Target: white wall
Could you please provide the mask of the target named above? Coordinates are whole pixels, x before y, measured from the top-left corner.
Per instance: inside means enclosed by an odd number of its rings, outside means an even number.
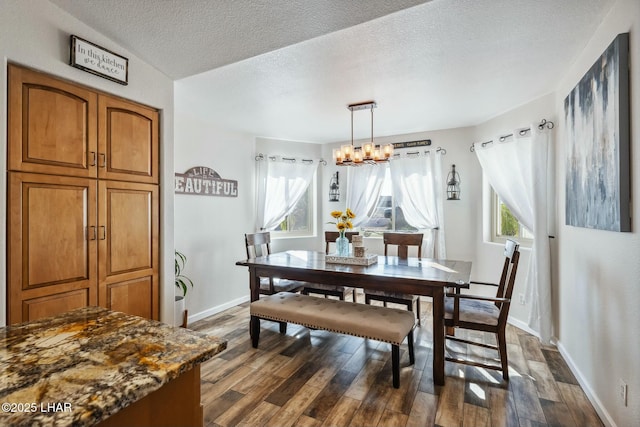
[[[601,408],[601,414],[609,425],[628,426],[640,426],[640,342],[638,331],[640,320],[640,207],[640,150],[637,144],[640,140],[640,0],[618,0],[575,63],[561,80],[556,93],[556,110],[559,117],[557,133],[556,167],[558,203],[559,293],[559,318],[557,324],[560,350],[573,367],[587,392],[591,393]],[[568,145],[563,118],[563,101],[566,96],[618,34],[630,31],[631,159],[632,218],[632,233],[620,233],[565,226],[565,190],[564,183],[566,154]],[[628,384],[628,406],[623,406],[618,397],[618,382],[620,378]]]
[[[175,85],[175,171],[182,174],[191,167],[203,166],[213,169],[223,178],[238,181],[238,197],[219,197],[179,194],[175,195],[174,217],[174,232],[175,248],[186,255],[187,262],[184,274],[193,281],[194,287],[188,290],[186,301],[190,322],[197,320],[247,300],[249,295],[249,280],[246,268],[235,266],[236,261],[246,258],[243,236],[254,228],[255,217],[254,198],[254,153],[255,141],[253,136],[214,128],[209,123],[190,113],[190,101],[183,96],[179,81]]]
[[[160,317],[167,322],[173,321],[173,205],[172,187],[163,184],[172,183],[173,167],[173,85],[170,79],[115,43],[46,1],[1,0],[0,5],[0,56],[3,60],[0,70],[0,79],[3,89],[0,93],[0,163],[3,172],[0,177],[0,277],[6,277],[6,196],[7,104],[7,63],[12,62],[26,66],[116,95],[161,109],[161,150],[160,154],[161,168],[161,285]],[[124,86],[79,70],[68,65],[69,59],[70,33],[86,39],[124,56],[129,59],[129,84]],[[6,280],[0,280],[0,325],[4,325],[6,318]]]

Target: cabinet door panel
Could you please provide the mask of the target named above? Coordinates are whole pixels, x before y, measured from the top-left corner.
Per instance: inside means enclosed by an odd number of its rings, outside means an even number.
[[[22,321],[31,321],[40,319],[46,317],[52,316],[72,310],[90,305],[89,291],[85,288],[67,292],[35,298],[23,301],[23,306]]]
[[[96,177],[96,167],[95,161],[97,142],[96,130],[97,94],[88,90],[45,75],[40,73],[10,65],[9,69],[8,152],[10,170],[87,177]]]
[[[149,276],[127,281],[108,285],[107,290],[108,294],[107,299],[107,304],[111,310],[123,312],[151,319],[153,310],[152,303],[154,297],[153,286],[153,277]]]
[[[9,210],[8,233],[9,263],[8,280],[9,318],[11,323],[23,320],[22,301],[84,288],[92,304],[97,303],[97,241],[94,233],[97,215],[97,185],[94,179],[78,178],[9,172]]]
[[[151,291],[147,293],[149,298],[143,305],[152,307],[151,318],[158,319],[158,235],[159,231],[158,210],[158,186],[149,184],[142,184],[114,181],[99,181],[99,225],[98,229],[99,249],[99,304],[110,309],[116,309],[111,306],[110,286],[127,281],[134,281],[143,278],[150,278]],[[129,294],[129,289],[124,295],[132,300],[127,304],[135,307],[126,312],[135,313],[147,310],[135,301],[144,299],[140,297],[142,288],[137,288],[140,292]],[[118,305],[128,305],[121,303],[123,297],[117,297]],[[126,292],[124,288],[117,292]]]
[[[25,225],[23,238],[27,243],[25,250],[28,274],[23,283],[23,288],[88,278],[89,273],[87,232],[89,228],[88,207],[89,187],[79,186],[40,184],[42,183],[23,183],[23,199],[28,217],[24,218]],[[53,212],[63,220],[50,221]]]
[[[106,222],[101,222],[101,228],[100,232],[106,234],[108,268],[107,275],[113,275],[153,267],[152,258],[152,247],[153,215],[151,208],[153,193],[146,189],[115,188],[106,187]],[[102,229],[106,224],[106,231]]]
[[[157,111],[140,105],[104,95],[99,95],[99,177],[106,179],[153,183],[158,183],[158,137],[159,127]]]

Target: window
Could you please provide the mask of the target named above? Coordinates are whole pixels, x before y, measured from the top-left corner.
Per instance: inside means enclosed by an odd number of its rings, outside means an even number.
[[[386,231],[417,231],[417,229],[411,226],[406,221],[402,209],[396,206],[392,194],[392,187],[390,170],[387,166],[385,176],[381,191],[370,219],[360,226],[366,236],[381,236]]]
[[[291,213],[273,230],[274,237],[293,237],[312,236],[314,232],[315,205],[314,201],[315,187],[315,176],[302,198],[298,202]]]
[[[525,245],[532,242],[533,238],[533,234],[519,222],[507,207],[491,188],[492,206],[492,241],[503,243],[508,238],[514,238]]]

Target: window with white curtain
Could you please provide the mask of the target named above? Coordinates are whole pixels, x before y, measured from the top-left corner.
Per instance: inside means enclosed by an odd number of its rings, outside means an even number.
[[[423,254],[429,257],[444,259],[446,255],[444,232],[442,158],[443,150],[436,150],[400,155],[387,165],[364,165],[354,169],[348,174],[346,205],[356,213],[354,225],[364,231],[365,236],[380,236],[386,231],[418,231],[424,234]]]
[[[302,197],[296,204],[291,213],[287,215],[284,219],[272,232],[273,238],[284,237],[300,237],[313,236],[315,227],[315,221],[317,209],[315,196],[316,180],[314,175],[312,183],[307,189]]]
[[[256,187],[257,207],[256,230],[273,232],[275,237],[311,236],[315,233],[316,201],[315,185],[318,161],[303,159],[286,158],[279,156],[272,156],[259,154],[256,158],[257,162]]]
[[[385,231],[399,231],[406,232],[417,231],[417,229],[408,224],[405,218],[401,208],[396,205],[393,194],[390,168],[385,165],[385,174],[383,183],[373,211],[370,218],[360,226],[366,236],[381,237]]]
[[[491,187],[491,233],[492,241],[498,243],[505,243],[506,239],[511,238],[515,238],[523,246],[530,247],[533,240],[533,235],[513,214],[506,205],[499,197]]]

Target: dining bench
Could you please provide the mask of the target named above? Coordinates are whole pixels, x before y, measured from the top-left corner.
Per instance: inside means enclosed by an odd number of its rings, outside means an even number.
[[[281,292],[273,295],[263,296],[250,304],[250,333],[253,347],[258,348],[260,329],[260,319],[297,324],[312,329],[318,329],[386,342],[392,345],[392,362],[393,384],[394,388],[399,388],[400,377],[399,348],[402,342],[407,338],[410,364],[414,364],[413,332],[415,321],[413,313],[405,310],[369,305],[331,299],[327,299],[293,293]]]

